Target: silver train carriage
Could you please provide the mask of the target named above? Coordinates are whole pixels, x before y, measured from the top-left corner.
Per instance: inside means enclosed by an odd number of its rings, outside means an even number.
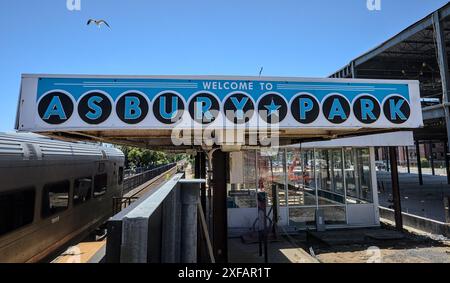
[[[60,249],[69,242],[90,232],[103,223],[112,215],[112,197],[120,197],[122,193],[124,157],[123,153],[117,149],[78,143],[62,142],[31,134],[0,134],[0,262],[39,262]]]

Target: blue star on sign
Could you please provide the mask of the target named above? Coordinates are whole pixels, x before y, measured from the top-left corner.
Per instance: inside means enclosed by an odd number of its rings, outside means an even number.
[[[269,111],[268,116],[268,117],[275,113],[278,117],[279,116],[278,111],[279,107],[280,109],[281,107],[280,105],[276,105],[273,100],[273,98],[270,105],[264,105],[265,108]]]

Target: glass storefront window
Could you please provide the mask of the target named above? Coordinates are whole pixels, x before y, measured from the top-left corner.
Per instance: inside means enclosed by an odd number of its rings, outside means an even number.
[[[369,148],[341,148],[325,149],[295,148],[291,148],[275,150],[271,149],[245,151],[242,155],[242,160],[237,160],[240,175],[237,182],[232,181],[229,188],[229,207],[238,208],[251,208],[257,206],[257,191],[267,192],[267,205],[271,207],[273,200],[273,191],[277,194],[279,207],[288,207],[287,216],[290,225],[300,228],[315,227],[315,216],[317,209],[323,213],[325,224],[330,225],[341,225],[347,223],[346,216],[347,205],[373,203],[371,175],[370,152]],[[245,165],[240,168],[241,164]]]
[[[273,197],[273,192],[275,188],[277,194],[279,206],[281,207],[286,206],[286,198],[287,200],[285,181],[286,183],[286,172],[285,167],[286,163],[285,156],[285,149],[281,149],[277,151],[265,150],[259,151],[260,155],[258,157],[259,162],[258,167],[259,178],[258,185],[259,190],[267,192],[267,202],[270,207],[272,205]]]
[[[319,205],[337,205],[345,203],[344,195],[344,191],[342,154],[342,150],[336,150],[320,149],[316,151],[316,169],[318,197],[318,201]]]
[[[356,149],[344,149],[345,157],[347,192],[347,203],[352,204],[357,204],[372,203],[373,201],[371,181],[370,162],[370,154],[369,149],[363,148]]]
[[[289,206],[316,206],[316,193],[314,181],[313,160],[313,150],[308,150],[300,151],[300,149],[288,149],[286,154],[287,158],[288,182],[288,200]]]
[[[314,154],[314,150],[312,149],[305,149],[301,151],[302,153],[302,157],[303,169],[304,179],[303,177],[305,189],[311,191],[311,190],[315,191],[316,189],[315,171]],[[316,204],[316,202],[314,199],[314,204]],[[314,198],[316,194],[317,193],[314,193]]]
[[[371,182],[370,159],[370,152],[368,148],[360,148],[356,149],[357,155],[356,153],[357,159],[357,164],[359,172],[360,193],[359,198],[364,201],[372,203],[373,202],[372,187]]]
[[[330,161],[328,153],[328,150],[324,150],[322,149],[320,150],[316,150],[316,156],[315,164],[317,180],[317,189],[320,191],[331,191],[331,174]]]
[[[330,151],[331,153],[332,160],[333,174],[333,192],[343,195],[344,195],[344,187],[343,168],[342,157],[342,153],[341,149],[334,149]]]
[[[251,208],[256,207],[256,191],[257,187],[256,180],[256,150],[250,150],[248,151],[244,151],[237,157],[236,157],[237,153],[230,158],[239,158],[235,162],[240,165],[232,169],[232,173],[237,174],[232,178],[240,181],[230,184],[228,192],[228,208]]]
[[[357,183],[356,172],[357,174],[356,167],[356,161],[355,150],[351,148],[345,148],[344,151],[344,171],[345,173],[346,185],[347,203],[357,203],[357,199],[359,188],[359,184]]]

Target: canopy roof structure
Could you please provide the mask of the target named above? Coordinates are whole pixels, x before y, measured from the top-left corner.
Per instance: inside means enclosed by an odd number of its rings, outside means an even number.
[[[447,140],[446,121],[449,115],[445,113],[448,103],[449,74],[448,69],[448,47],[450,43],[450,2],[444,6],[415,23],[373,49],[354,59],[341,69],[330,75],[331,78],[351,78],[419,80],[424,123],[426,127],[415,131],[415,139],[420,140]]]

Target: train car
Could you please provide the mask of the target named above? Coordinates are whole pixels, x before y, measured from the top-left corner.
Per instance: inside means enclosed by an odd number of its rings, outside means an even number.
[[[124,154],[118,149],[85,144],[59,141],[31,134],[0,134],[0,262],[38,262],[47,258],[73,240],[94,230],[112,215],[113,197],[121,197],[123,184]]]

